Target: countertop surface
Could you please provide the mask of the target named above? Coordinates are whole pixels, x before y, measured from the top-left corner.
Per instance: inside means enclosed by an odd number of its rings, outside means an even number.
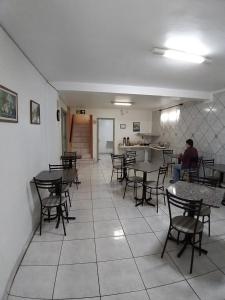
[[[166,147],[162,147],[154,144],[146,145],[140,145],[136,144],[138,145],[125,146],[121,145],[118,147],[121,149],[129,149],[133,148],[134,150],[134,148],[139,149],[137,148],[142,149],[151,149],[155,150],[160,151],[167,149]]]

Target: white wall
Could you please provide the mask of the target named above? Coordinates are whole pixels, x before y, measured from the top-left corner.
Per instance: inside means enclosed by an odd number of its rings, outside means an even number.
[[[97,118],[115,118],[115,152],[118,153],[118,144],[123,142],[123,137],[130,137],[130,141],[136,141],[141,140],[134,131],[133,133],[133,122],[141,122],[141,131],[146,133],[151,132],[152,128],[152,111],[148,110],[123,109],[123,114],[120,109],[86,109],[86,114],[90,114],[93,115],[93,122],[94,120],[93,129],[93,158],[96,159],[97,157],[97,121],[96,123]],[[126,124],[126,129],[120,129],[120,124]],[[75,113],[76,109],[72,107],[71,112]]]
[[[9,278],[17,261],[39,218],[39,204],[34,192],[30,185],[30,180],[40,171],[48,168],[48,162],[58,161],[61,149],[61,143],[60,122],[56,121],[57,98],[58,98],[56,91],[49,86],[4,32],[0,28],[0,84],[18,93],[18,115],[19,121],[17,124],[9,123],[0,123],[0,200],[1,204],[0,215],[0,259],[1,263],[0,272],[0,299],[2,299]],[[41,125],[34,125],[30,124],[30,98],[41,104]]]

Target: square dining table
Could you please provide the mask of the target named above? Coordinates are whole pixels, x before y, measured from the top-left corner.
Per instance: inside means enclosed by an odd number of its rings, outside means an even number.
[[[136,203],[136,206],[143,205],[145,201],[148,205],[155,206],[146,196],[147,188],[146,190],[147,174],[150,173],[158,171],[159,168],[157,168],[150,163],[142,162],[138,162],[136,163],[128,166],[128,169],[134,169],[132,170],[143,172],[143,176],[142,187],[143,185],[142,192],[142,197],[140,198],[135,198],[136,201],[140,201]]]

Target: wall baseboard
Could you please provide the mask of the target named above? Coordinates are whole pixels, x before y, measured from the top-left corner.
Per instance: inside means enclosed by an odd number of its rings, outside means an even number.
[[[30,244],[37,229],[39,225],[37,225],[32,231],[29,236],[20,254],[12,271],[9,277],[8,282],[5,289],[2,300],[7,300],[9,295],[10,290],[13,283],[15,277],[23,259]]]

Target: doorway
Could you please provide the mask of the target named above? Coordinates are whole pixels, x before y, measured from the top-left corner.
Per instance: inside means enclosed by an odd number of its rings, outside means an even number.
[[[107,159],[109,158],[111,153],[114,153],[115,141],[115,119],[113,118],[98,118],[97,121],[97,158],[98,160]]]
[[[66,123],[67,125],[66,118],[66,113],[62,108],[61,111],[61,130],[62,146],[62,156],[66,150],[67,152],[67,130]]]

